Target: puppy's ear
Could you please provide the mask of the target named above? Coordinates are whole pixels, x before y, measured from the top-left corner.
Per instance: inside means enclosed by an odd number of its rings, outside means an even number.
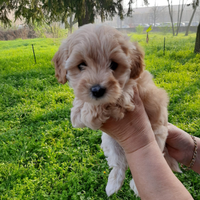
[[[138,78],[143,71],[144,69],[144,52],[140,46],[136,43],[133,43],[131,48],[130,50],[131,66],[131,71],[130,78],[134,79]]]
[[[61,46],[54,56],[52,60],[53,64],[54,62],[55,70],[55,75],[58,80],[58,82],[63,83],[61,84],[65,84],[67,82],[66,73],[67,75],[67,70],[65,68],[65,63],[67,59],[67,54],[66,50],[64,50]]]

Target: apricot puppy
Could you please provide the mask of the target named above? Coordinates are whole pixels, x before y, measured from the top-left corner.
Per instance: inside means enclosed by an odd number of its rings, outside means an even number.
[[[165,147],[165,143],[168,132],[167,127],[168,115],[167,111],[168,99],[167,93],[162,89],[156,87],[149,72],[144,70],[144,53],[137,43],[130,42],[128,37],[124,35],[115,29],[107,26],[89,24],[81,27],[66,39],[61,45],[53,60],[55,67],[55,75],[60,83],[64,84],[68,80],[71,87],[74,89],[75,97],[71,111],[71,122],[74,127],[88,127],[92,129],[99,129],[106,120],[111,117],[118,119],[123,119],[125,111],[132,111],[135,107],[132,101],[134,94],[133,88],[137,87],[147,113],[158,144],[162,152],[165,150],[165,158],[173,171],[181,172],[177,163],[174,159],[170,157]],[[112,169],[109,175],[106,191],[108,196],[118,191],[122,186],[125,176],[125,172],[128,166],[123,150],[113,138],[103,132],[101,146],[107,159],[109,165]],[[138,195],[137,189],[133,180],[131,180],[130,185],[134,192]]]

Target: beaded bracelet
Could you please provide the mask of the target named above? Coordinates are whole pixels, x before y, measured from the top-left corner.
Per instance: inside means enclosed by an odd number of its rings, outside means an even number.
[[[197,150],[198,148],[196,140],[194,136],[191,136],[194,142],[194,151],[192,159],[189,165],[188,167],[187,165],[187,168],[184,168],[182,163],[181,166],[184,170],[190,170],[194,165],[197,155]]]

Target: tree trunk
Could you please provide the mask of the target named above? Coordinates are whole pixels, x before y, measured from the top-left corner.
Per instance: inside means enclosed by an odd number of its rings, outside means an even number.
[[[176,36],[178,35],[178,29],[180,16],[180,0],[179,1],[178,10],[177,23]]]
[[[171,7],[173,5],[170,5],[169,0],[168,1],[168,5],[169,13],[172,25],[172,32],[174,37],[175,34],[173,21],[173,14],[172,16],[173,11]]]
[[[184,0],[182,0],[182,7],[181,5],[180,17],[178,13],[178,21],[177,25],[176,36],[178,36],[179,31],[182,19],[183,12],[184,8]]]
[[[185,36],[188,36],[189,31],[190,27],[192,21],[197,8],[197,7],[196,5],[194,9],[191,17],[188,25],[186,31]]]
[[[153,24],[153,27],[155,27],[156,22],[155,15],[154,18],[153,22],[154,20]]]
[[[78,27],[82,26],[89,23],[94,23],[90,21],[90,15],[87,7],[85,4],[85,16],[81,17],[83,18],[78,18]]]
[[[74,13],[70,12],[69,23],[69,31],[70,35],[72,32],[73,22],[72,17],[73,19],[73,14]]]
[[[200,21],[197,29],[196,39],[194,53],[200,53]]]
[[[84,15],[86,16],[80,19],[79,17],[78,22],[78,27],[82,26],[86,24],[90,23],[89,17],[86,15]]]

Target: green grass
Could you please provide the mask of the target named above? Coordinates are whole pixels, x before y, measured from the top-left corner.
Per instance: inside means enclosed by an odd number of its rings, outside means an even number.
[[[101,139],[101,132],[88,129],[76,129],[71,126],[70,119],[70,110],[74,96],[71,88],[67,85],[60,85],[54,76],[54,69],[51,63],[51,60],[62,40],[42,39],[23,40],[19,39],[14,41],[0,41],[0,162],[0,199],[69,199],[76,200],[103,199],[109,199],[113,200],[118,199],[138,199],[133,196],[133,192],[129,188],[129,182],[131,178],[130,171],[127,171],[125,182],[121,190],[116,194],[109,198],[105,195],[105,189],[109,172],[110,171],[107,164],[103,153],[100,147]],[[169,113],[169,121],[190,133],[200,137],[200,78],[200,55],[193,54],[195,34],[185,37],[181,35],[177,37],[172,37],[169,35],[149,34],[150,39],[149,44],[145,44],[145,35],[130,35],[144,47],[146,54],[145,58],[146,68],[155,76],[155,82],[158,86],[166,89],[170,96]],[[200,176],[191,171],[180,174],[176,174],[195,199],[200,199]],[[37,60],[37,64],[34,63],[31,44],[34,44],[35,51]],[[163,54],[163,38],[166,37],[166,48],[165,57]]]

